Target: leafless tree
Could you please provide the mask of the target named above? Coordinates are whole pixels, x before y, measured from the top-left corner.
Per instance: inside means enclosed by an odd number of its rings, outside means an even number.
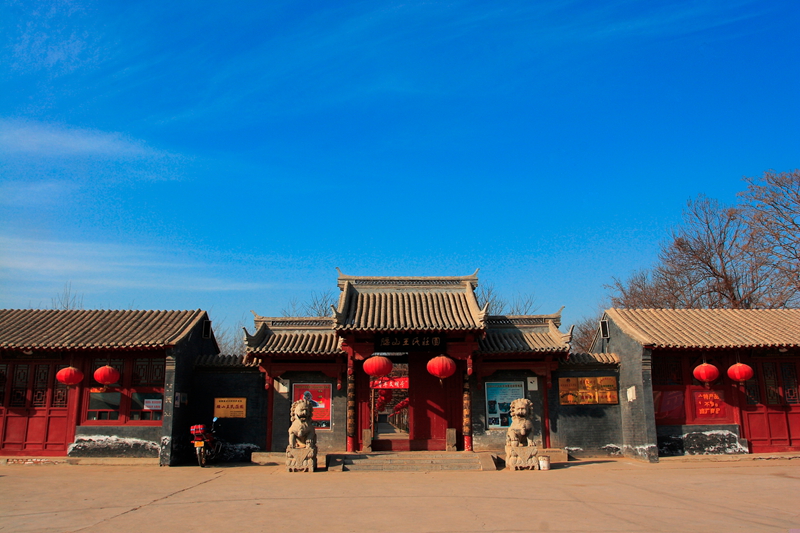
[[[301,303],[293,297],[281,311],[282,316],[289,317],[295,316],[324,317],[331,316],[332,312],[331,305],[335,307],[338,302],[338,296],[332,289],[321,293],[312,292],[310,298],[305,302]]]
[[[213,329],[216,341],[222,355],[245,355],[245,343],[243,329],[245,323],[244,316],[235,323],[231,326],[226,325],[224,320],[219,321],[217,325]]]
[[[83,295],[77,295],[72,292],[71,282],[66,282],[62,292],[51,298],[51,309],[63,310],[82,309],[84,308],[83,301]]]
[[[775,308],[798,304],[798,288],[790,283],[784,270],[778,266],[761,230],[752,224],[746,206],[727,206],[701,195],[695,200],[688,202],[681,225],[672,231],[671,238],[661,246],[658,263],[651,269],[634,273],[628,280],[615,279],[609,287],[612,291],[611,302],[614,307],[641,308]]]
[[[579,353],[587,353],[590,349],[599,325],[599,321],[602,317],[602,313],[596,316],[590,316],[584,317],[575,325],[571,345],[571,351]]]
[[[510,300],[507,300],[497,291],[492,283],[481,283],[478,288],[476,295],[478,301],[479,307],[483,308],[488,303],[488,314],[493,315],[524,315],[533,313],[539,308],[536,304],[536,299],[534,293],[522,294],[518,294]]]
[[[782,172],[766,171],[761,179],[751,178],[744,178],[748,185],[747,190],[740,194],[747,203],[745,209],[751,224],[763,240],[777,267],[783,271],[796,290],[800,290],[800,168],[790,172]]]

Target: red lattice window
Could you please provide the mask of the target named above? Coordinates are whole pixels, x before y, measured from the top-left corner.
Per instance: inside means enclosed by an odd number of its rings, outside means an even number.
[[[159,425],[163,417],[165,362],[165,357],[123,359],[100,358],[93,359],[92,366],[93,371],[108,364],[120,372],[119,382],[108,386],[102,386],[95,382],[95,386],[89,389],[84,405],[84,422],[88,425],[118,425],[123,424],[146,425]]]

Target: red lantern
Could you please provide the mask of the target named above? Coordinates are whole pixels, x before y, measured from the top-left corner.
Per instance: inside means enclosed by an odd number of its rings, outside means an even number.
[[[386,356],[373,356],[365,361],[363,367],[365,372],[372,377],[380,377],[387,376],[392,370],[393,364]]]
[[[427,365],[427,371],[440,379],[443,379],[452,376],[456,370],[456,364],[452,359],[444,355],[440,355],[430,360]]]
[[[111,385],[118,382],[120,375],[119,371],[112,367],[107,365],[97,369],[94,374],[94,379],[99,383],[106,386]]]
[[[82,372],[78,369],[74,367],[70,366],[62,369],[58,371],[56,375],[56,379],[60,382],[68,386],[72,386],[76,385],[82,381],[84,376]]]
[[[737,363],[728,368],[727,374],[731,380],[736,381],[742,383],[754,377],[754,372],[752,368],[748,365],[741,363]]]
[[[388,389],[381,389],[378,395],[379,399],[385,402],[387,402],[391,400],[393,396],[393,395],[392,391]]]
[[[693,376],[698,380],[704,383],[707,389],[709,388],[709,384],[715,381],[719,376],[719,370],[713,365],[704,362],[693,369]]]

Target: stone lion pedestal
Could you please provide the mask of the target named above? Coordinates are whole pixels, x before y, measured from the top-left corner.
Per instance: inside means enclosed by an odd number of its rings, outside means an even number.
[[[316,448],[287,448],[286,459],[286,463],[287,471],[292,472],[314,472],[317,467],[317,452]]]
[[[520,446],[505,446],[506,458],[506,468],[513,470],[535,470],[539,469],[538,450],[536,447]]]

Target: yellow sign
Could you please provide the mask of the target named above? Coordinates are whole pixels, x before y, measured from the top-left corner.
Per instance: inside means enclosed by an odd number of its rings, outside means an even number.
[[[598,377],[581,377],[559,378],[560,405],[566,405],[612,404],[618,404],[617,381],[616,376],[602,376]]]
[[[215,398],[214,409],[214,416],[221,418],[246,418],[246,398]]]

